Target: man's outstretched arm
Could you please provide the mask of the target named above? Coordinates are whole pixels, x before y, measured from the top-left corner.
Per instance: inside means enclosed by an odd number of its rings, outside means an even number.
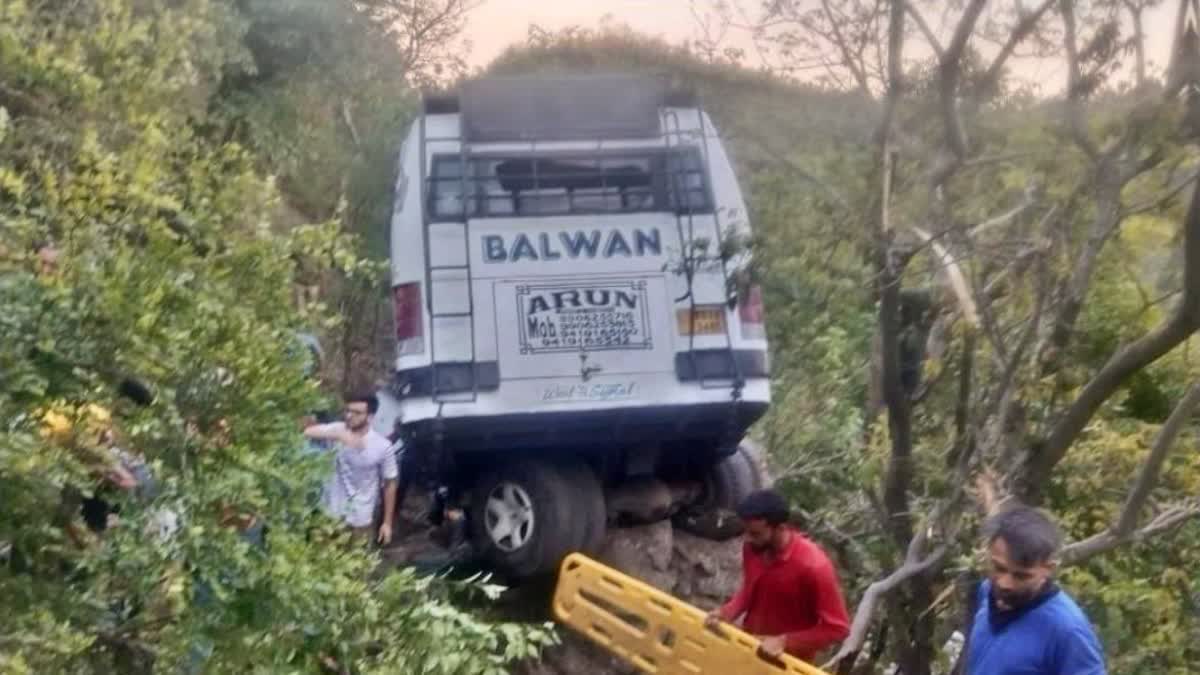
[[[394,520],[393,519],[396,505],[397,487],[397,478],[393,478],[385,480],[383,491],[383,514],[382,521],[377,538],[378,543],[385,546],[389,544],[392,538]]]
[[[361,449],[365,446],[362,437],[351,432],[342,423],[334,423],[330,424],[306,426],[303,433],[305,437],[312,440],[337,442],[347,447]]]

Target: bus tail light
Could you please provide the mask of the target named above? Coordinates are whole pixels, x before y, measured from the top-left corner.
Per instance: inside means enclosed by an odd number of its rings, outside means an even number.
[[[423,310],[422,306],[421,285],[418,281],[396,285],[393,289],[393,302],[398,356],[420,354],[424,352]]]
[[[751,285],[742,293],[738,303],[738,312],[743,339],[765,339],[765,315],[762,290],[760,285]]]

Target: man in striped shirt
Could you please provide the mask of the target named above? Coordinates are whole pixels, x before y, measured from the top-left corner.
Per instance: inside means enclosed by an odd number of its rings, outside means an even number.
[[[388,439],[372,429],[371,422],[379,407],[379,400],[373,392],[347,397],[343,413],[344,422],[308,426],[303,433],[310,440],[331,441],[335,445],[334,471],[323,490],[322,503],[325,512],[347,524],[356,536],[370,537],[381,492],[383,496],[383,515],[375,539],[381,545],[388,545],[392,537],[397,487],[398,467]]]

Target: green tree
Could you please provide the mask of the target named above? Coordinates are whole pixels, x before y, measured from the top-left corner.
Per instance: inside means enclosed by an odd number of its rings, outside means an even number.
[[[1187,637],[1175,642],[1153,628],[1170,624],[1176,637],[1195,631],[1186,602],[1168,603],[1171,592],[1147,595],[1148,578],[1191,548],[1192,529],[1179,530],[1199,514],[1188,488],[1195,470],[1170,452],[1188,421],[1197,373],[1185,354],[1197,328],[1200,211],[1184,216],[1178,196],[1193,185],[1195,157],[1179,124],[1184,110],[1158,86],[1144,65],[1141,13],[1154,2],[1042,3],[1012,12],[980,0],[958,4],[940,26],[928,21],[942,3],[763,2],[760,38],[767,53],[798,69],[814,64],[828,87],[872,99],[876,123],[843,150],[851,162],[795,150],[808,161],[811,191],[860,248],[870,271],[856,279],[873,298],[875,343],[863,445],[836,453],[863,477],[866,490],[823,494],[835,531],[855,530],[868,562],[855,570],[862,599],[852,635],[838,655],[843,671],[871,672],[879,660],[894,660],[906,674],[945,669],[937,649],[960,623],[960,585],[973,575],[977,514],[970,507],[971,485],[978,475],[998,474],[1001,490],[1054,509],[1076,539],[1064,554],[1119,663],[1168,673],[1186,664]],[[1065,62],[1070,77],[1064,94],[1049,101],[1033,97],[1009,71],[1012,57],[1022,51]],[[1179,261],[1182,276],[1156,275],[1144,266],[1151,259]],[[1127,82],[1120,78],[1117,57],[1126,48],[1140,57]],[[867,659],[857,659],[868,638],[875,645]],[[1117,549],[1138,541],[1137,554]],[[1147,620],[1129,622],[1125,609]],[[1118,608],[1117,598],[1138,599]]]
[[[350,280],[378,275],[377,264],[358,258],[356,241],[334,220],[280,228],[281,199],[257,156],[243,144],[210,140],[211,104],[229,72],[254,64],[244,47],[247,19],[228,4],[201,0],[165,3],[136,0],[90,0],[64,5],[7,0],[0,2],[0,390],[0,604],[0,670],[7,672],[165,672],[191,665],[213,672],[316,672],[324,668],[357,672],[503,673],[507,664],[534,655],[554,638],[547,628],[485,623],[461,607],[464,597],[498,592],[494,587],[420,579],[409,572],[373,577],[377,557],[337,541],[329,523],[313,512],[312,487],[322,478],[321,463],[300,455],[296,420],[320,395],[289,347],[294,329],[332,321],[321,305],[296,309],[291,289],[301,270],[331,270]],[[121,522],[98,541],[74,541],[66,525],[78,515],[63,494],[99,489],[99,455],[87,411],[92,403],[110,410],[123,447],[145,455],[162,490],[154,497],[118,496]],[[116,395],[118,382],[131,376],[148,385],[155,399],[148,407],[132,406]],[[269,527],[264,547],[248,544],[238,531],[252,519]],[[48,411],[67,420],[67,433],[47,433]],[[43,256],[48,242],[59,254],[53,264]]]
[[[803,509],[807,527],[836,553],[844,580],[864,619],[840,670],[873,674],[896,662],[907,672],[948,672],[953,664],[939,649],[962,624],[965,592],[977,574],[979,511],[972,507],[972,482],[981,475],[998,475],[1001,490],[1037,497],[1061,519],[1072,541],[1064,580],[1098,625],[1115,672],[1184,672],[1196,658],[1195,575],[1180,574],[1197,542],[1195,495],[1194,423],[1164,435],[1163,426],[1198,379],[1193,336],[1119,378],[1099,377],[1131,346],[1181,316],[1186,251],[1194,252],[1195,230],[1182,204],[1195,177],[1195,153],[1178,133],[1181,110],[1145,63],[1141,13],[1156,2],[1061,3],[1047,0],[1018,11],[996,3],[960,2],[949,15],[943,3],[764,2],[759,45],[777,70],[751,72],[718,58],[720,41],[703,44],[698,55],[616,28],[531,31],[528,47],[507,52],[492,67],[501,73],[626,68],[665,73],[698,89],[733,153],[753,214],[755,271],[764,287],[772,351],[773,409],[755,431],[766,440],[779,483]],[[1070,64],[1063,4],[1076,4],[1077,81],[1069,91],[1038,96],[1010,71],[1015,58],[1033,53]],[[1034,476],[1029,463],[1071,409],[1086,412],[1083,391],[1099,380],[1106,396],[1079,433],[1061,435],[1070,445],[1050,471]],[[1135,55],[1127,71],[1115,65],[1122,53]],[[887,221],[882,210],[884,177],[888,177]],[[894,19],[898,52],[889,51]]]

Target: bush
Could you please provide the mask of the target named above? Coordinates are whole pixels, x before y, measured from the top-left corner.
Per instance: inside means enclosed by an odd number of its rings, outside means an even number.
[[[271,179],[258,174],[253,156],[235,144],[211,141],[196,129],[225,71],[248,66],[239,42],[245,24],[223,4],[209,1],[87,0],[66,6],[5,0],[0,3],[0,373],[0,611],[0,670],[7,672],[163,672],[202,667],[209,672],[314,672],[331,665],[357,672],[502,673],[506,663],[535,655],[555,638],[548,628],[485,623],[454,603],[455,586],[402,572],[370,580],[377,557],[337,542],[328,522],[312,512],[311,489],[321,478],[320,463],[300,458],[297,420],[320,396],[288,346],[297,328],[332,321],[319,307],[303,314],[292,306],[292,284],[301,265],[330,267],[350,278],[375,275],[377,265],[357,259],[353,241],[331,222],[284,230],[272,224],[279,205]],[[107,495],[120,506],[120,523],[97,538],[79,527],[72,495],[103,490],[104,450],[97,442],[89,405],[106,409],[121,446],[144,457],[160,488],[152,495]],[[120,383],[132,377],[149,387],[154,402],[140,407],[119,396]],[[268,528],[264,546],[246,540],[261,524]],[[47,426],[46,413],[58,414],[57,429]]]

